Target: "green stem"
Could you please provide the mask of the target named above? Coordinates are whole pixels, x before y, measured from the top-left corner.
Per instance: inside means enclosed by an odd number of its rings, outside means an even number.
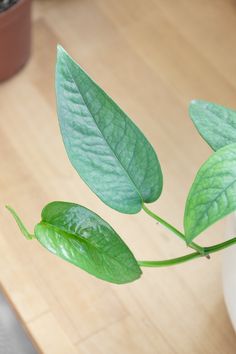
[[[192,260],[196,258],[199,258],[203,256],[197,252],[195,252],[190,254],[176,258],[166,260],[156,261],[138,261],[138,264],[143,267],[160,267],[171,266],[182,263]],[[212,253],[214,253],[231,246],[236,243],[236,237],[221,243],[208,247],[204,247],[204,253],[208,255]]]
[[[168,223],[168,222],[164,220],[160,217],[147,208],[145,204],[143,202],[142,206],[143,210],[150,216],[156,220],[161,224],[178,236],[180,238],[186,242],[186,239],[183,233],[182,233],[177,229],[173,226]],[[188,246],[196,251],[201,255],[205,255],[204,250],[204,248],[197,244],[193,242],[191,242]]]
[[[236,244],[236,237],[233,238],[226,241],[209,247],[204,247],[204,249],[206,253],[207,254],[214,253],[226,248],[227,248],[233,245],[234,244]]]
[[[26,239],[31,240],[36,237],[34,235],[29,233],[29,231],[28,231],[23,223],[17,214],[14,209],[9,206],[6,206],[6,207],[10,212],[14,218],[20,229],[23,234],[26,238]]]
[[[183,256],[171,259],[156,261],[138,261],[139,266],[146,267],[162,267],[171,266],[189,261],[190,260],[201,257],[201,255],[197,252],[196,252]]]

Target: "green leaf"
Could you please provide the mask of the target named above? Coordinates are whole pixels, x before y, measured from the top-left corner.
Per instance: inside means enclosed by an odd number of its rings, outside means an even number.
[[[202,165],[197,174],[189,193],[185,207],[184,224],[186,240],[188,244],[198,235],[214,223],[232,212],[236,210],[236,144],[232,144],[224,147],[216,152]]]
[[[214,151],[215,151],[227,145],[232,143],[236,143],[236,111],[231,109],[226,108],[222,106],[207,102],[199,100],[195,100],[190,103],[189,112],[190,116],[197,129],[200,134],[210,146]]]
[[[160,196],[162,189],[162,172],[155,151],[139,129],[118,106],[83,70],[59,45],[57,58],[56,75],[57,106],[61,132],[68,156],[72,164],[81,177],[95,194],[105,203],[114,209],[124,213],[136,213],[141,210],[143,202],[149,203],[154,201]]]
[[[129,249],[112,227],[96,214],[84,207],[73,203],[61,202],[52,202],[45,207],[42,212],[42,221],[35,226],[35,238],[47,249],[54,254],[79,267],[91,274],[106,281],[119,284],[131,282],[139,278],[142,273],[138,263]],[[19,218],[14,210],[13,215],[19,225]]]

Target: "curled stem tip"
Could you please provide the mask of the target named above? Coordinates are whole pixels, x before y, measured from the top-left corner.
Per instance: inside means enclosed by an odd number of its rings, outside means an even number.
[[[22,233],[25,237],[26,239],[31,240],[34,238],[35,238],[35,236],[29,232],[18,215],[14,209],[8,205],[5,205],[6,208],[11,214],[15,220],[20,229]]]

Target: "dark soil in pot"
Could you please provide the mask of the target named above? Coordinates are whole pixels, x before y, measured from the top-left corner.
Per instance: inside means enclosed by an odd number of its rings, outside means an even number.
[[[19,1],[20,0],[0,0],[0,12],[5,11],[10,7],[15,4],[15,3]]]

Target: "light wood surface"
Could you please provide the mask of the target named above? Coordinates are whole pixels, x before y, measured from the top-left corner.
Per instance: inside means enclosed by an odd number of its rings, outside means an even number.
[[[26,241],[21,235],[11,217],[3,208],[6,203],[16,208],[31,231],[40,217],[40,211],[47,202],[54,200],[74,201],[91,208],[111,223],[131,248],[138,259],[163,259],[180,255],[187,252],[185,245],[142,212],[132,216],[120,214],[108,208],[92,194],[70,165],[60,137],[55,108],[54,83],[55,45],[60,42],[77,59],[90,74],[130,115],[145,133],[157,151],[164,173],[164,189],[160,200],[149,207],[178,227],[182,228],[184,202],[194,176],[201,163],[210,155],[210,150],[197,134],[188,116],[188,102],[194,98],[201,98],[236,108],[236,3],[232,0],[119,0],[35,0],[33,10],[33,52],[30,62],[16,77],[0,86],[0,159],[1,163],[0,186],[1,215],[0,222],[0,283],[39,349],[46,354],[121,354],[234,354],[236,350],[236,339],[224,306],[221,276],[221,255],[215,254],[210,261],[202,259],[187,264],[165,269],[144,269],[142,279],[126,286],[115,286],[98,280],[50,254],[35,241]],[[199,243],[207,245],[219,242],[223,236],[224,224],[219,224],[199,237]]]

